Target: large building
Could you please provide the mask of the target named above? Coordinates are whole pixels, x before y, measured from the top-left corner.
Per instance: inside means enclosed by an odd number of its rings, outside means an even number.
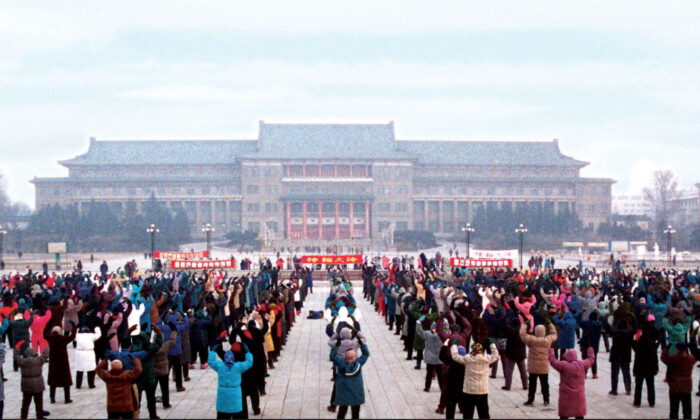
[[[612,212],[614,215],[625,216],[651,216],[653,213],[650,202],[646,200],[643,194],[638,194],[636,195],[614,195],[612,198]]]
[[[700,224],[700,209],[699,205],[700,197],[700,184],[696,184],[692,188],[681,190],[676,198],[671,203],[673,214],[671,218],[673,225],[679,227],[685,227]]]
[[[69,177],[35,178],[36,206],[77,204],[81,212],[89,205],[109,205],[117,213],[136,211],[153,195],[172,210],[182,205],[188,216],[194,232],[205,223],[213,224],[219,232],[249,229],[268,234],[275,239],[332,239],[377,237],[387,231],[430,230],[439,233],[452,233],[472,218],[479,208],[486,210],[509,204],[514,211],[530,206],[540,206],[556,213],[565,210],[577,212],[586,226],[595,226],[611,217],[611,179],[581,178],[579,170],[589,164],[561,154],[557,140],[542,142],[509,142],[396,140],[393,121],[387,124],[271,124],[260,121],[258,139],[243,140],[141,141],[101,141],[91,138],[87,153],[59,162],[69,170]]]

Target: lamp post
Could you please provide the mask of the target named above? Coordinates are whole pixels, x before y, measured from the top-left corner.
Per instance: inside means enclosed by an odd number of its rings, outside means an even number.
[[[155,270],[155,261],[154,256],[155,246],[155,242],[156,234],[160,232],[156,227],[154,224],[151,224],[149,228],[145,231],[151,235],[151,253],[152,265],[152,269]]]
[[[520,251],[519,249],[520,268],[522,271],[523,265],[523,250],[524,234],[528,232],[528,229],[523,226],[523,224],[520,224],[518,228],[514,229],[516,230],[514,231],[520,235]]]
[[[470,234],[475,231],[475,229],[471,227],[470,223],[467,223],[466,226],[462,227],[461,230],[462,232],[466,232],[466,259],[470,259]]]
[[[0,262],[2,262],[4,261],[3,256],[4,258],[4,236],[8,233],[2,227],[1,225],[0,227]]]
[[[669,265],[671,265],[672,261],[672,257],[671,253],[672,247],[672,235],[677,231],[673,229],[671,225],[668,225],[667,229],[663,231],[666,235],[667,234],[668,247],[668,251]]]
[[[215,230],[211,225],[210,223],[207,223],[201,231],[206,233],[207,241],[207,247],[208,257],[211,261],[211,233],[215,231]]]

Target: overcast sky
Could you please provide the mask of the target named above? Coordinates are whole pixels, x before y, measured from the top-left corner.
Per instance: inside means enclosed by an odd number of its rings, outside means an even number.
[[[395,122],[398,139],[535,140],[559,139],[562,153],[591,162],[582,175],[615,178],[614,194],[639,191],[655,168],[674,168],[684,188],[700,181],[700,1],[521,1],[493,2],[321,1],[255,1],[204,2],[156,1],[87,2],[1,2],[0,7],[0,169],[5,173],[11,198],[34,206],[34,188],[28,181],[35,176],[62,176],[68,172],[55,162],[86,152],[91,135],[100,139],[231,139],[256,137],[258,122]]]

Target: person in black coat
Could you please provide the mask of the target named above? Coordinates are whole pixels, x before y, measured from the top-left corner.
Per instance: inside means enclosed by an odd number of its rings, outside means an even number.
[[[461,399],[465,372],[465,366],[456,362],[452,359],[449,346],[445,345],[440,349],[439,357],[443,364],[447,366],[447,374],[445,382],[445,411],[446,419],[454,419],[456,408],[459,404],[460,411],[463,411]],[[466,354],[466,349],[460,346],[463,353]]]
[[[518,316],[510,316],[506,322],[506,346],[504,355],[505,357],[505,386],[502,387],[503,390],[510,390],[512,382],[513,372],[516,365],[518,366],[520,377],[524,391],[528,389],[528,378],[525,361],[526,357],[526,347],[520,336],[520,322]]]
[[[655,391],[654,378],[658,373],[659,369],[658,358],[658,350],[659,342],[658,333],[654,325],[653,321],[648,321],[642,328],[642,333],[638,340],[632,341],[632,347],[635,353],[635,357],[633,369],[633,374],[635,378],[634,403],[635,407],[641,407],[642,389],[645,380],[647,387],[647,395],[649,406],[654,408],[655,402]]]
[[[611,388],[610,395],[617,395],[617,389],[619,374],[622,370],[624,384],[627,395],[631,395],[631,382],[630,367],[633,337],[635,331],[633,327],[628,326],[627,320],[622,319],[618,323],[617,328],[610,326],[604,319],[604,327],[613,337],[610,355],[611,369]]]
[[[578,323],[581,327],[583,331],[580,342],[581,360],[585,360],[587,356],[587,348],[593,348],[596,358],[591,370],[593,379],[598,378],[597,373],[597,357],[602,331],[603,324],[599,319],[599,313],[594,310],[590,315],[588,320],[584,321],[582,318],[582,313],[579,313],[578,317]]]

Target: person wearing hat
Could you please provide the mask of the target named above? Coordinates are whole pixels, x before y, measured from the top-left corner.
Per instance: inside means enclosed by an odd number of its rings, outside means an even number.
[[[527,362],[528,382],[528,398],[524,405],[529,406],[533,406],[537,387],[537,381],[539,378],[545,407],[549,405],[549,386],[548,382],[549,364],[547,358],[548,351],[552,345],[557,339],[557,332],[554,324],[548,323],[549,334],[545,335],[546,325],[537,325],[534,330],[535,332],[534,336],[527,333],[527,324],[528,320],[520,326],[520,337],[529,349]]]
[[[425,343],[425,354],[426,372],[424,392],[430,392],[433,376],[436,375],[439,387],[442,387],[443,380],[442,375],[442,363],[439,357],[439,353],[442,346],[442,341],[437,332],[437,324],[426,319],[418,326],[417,331]]]
[[[687,343],[680,341],[675,343],[675,354],[670,354],[669,348],[663,350],[661,354],[661,361],[667,365],[667,381],[669,389],[670,409],[669,419],[678,419],[680,405],[682,405],[684,419],[688,419],[692,418],[692,401],[691,397],[692,387],[692,372],[697,359],[687,351]]]
[[[123,366],[121,360],[113,360],[107,372],[107,365],[108,361],[104,359],[96,366],[96,374],[106,383],[107,391],[107,411],[109,419],[129,419],[133,418],[133,413],[137,408],[131,395],[133,383],[142,371],[141,361],[135,357],[133,360],[134,368],[131,370],[123,370]]]
[[[26,420],[31,401],[34,400],[36,412],[36,418],[40,419],[44,418],[45,413],[43,409],[43,393],[45,386],[42,370],[43,364],[49,361],[50,348],[46,347],[40,356],[33,347],[23,346],[26,344],[23,340],[16,343],[13,350],[14,354],[14,359],[19,367],[21,374],[21,391],[23,395],[21,409],[21,418]],[[22,352],[22,348],[27,349]]]
[[[585,384],[586,372],[593,364],[595,360],[595,354],[592,347],[587,347],[587,358],[584,360],[578,360],[577,352],[573,349],[569,349],[564,352],[561,360],[557,360],[554,349],[550,348],[548,354],[548,360],[552,367],[559,372],[560,379],[558,407],[558,414],[562,419],[570,417],[583,418],[586,414],[587,404],[586,406]]]
[[[44,329],[44,336],[48,343],[50,350],[49,358],[48,381],[50,388],[50,399],[52,404],[56,402],[55,397],[56,388],[61,387],[64,389],[64,400],[66,404],[72,403],[70,396],[70,387],[73,385],[67,349],[68,344],[74,340],[77,334],[77,328],[73,324],[73,329],[69,336],[63,336],[61,326],[54,326],[49,334]]]
[[[464,355],[459,355],[458,339],[454,339],[450,351],[452,359],[456,362],[465,366],[465,375],[461,398],[463,406],[463,412],[464,418],[473,418],[475,407],[480,418],[490,418],[488,400],[488,381],[490,370],[490,365],[498,361],[499,357],[498,349],[494,343],[490,343],[489,349],[490,353],[486,355],[483,347],[479,342],[472,344],[471,353]]]
[[[236,342],[231,345],[231,350],[225,352],[223,361],[217,359],[217,348],[221,347],[221,344],[216,344],[213,350],[209,352],[208,361],[209,368],[217,372],[217,397],[216,401],[217,419],[226,419],[247,418],[247,410],[244,411],[244,404],[241,386],[242,373],[253,367],[253,356],[246,345]],[[235,353],[242,353],[243,361],[236,361],[236,357]]]
[[[338,354],[342,341],[338,339],[335,346],[331,347],[329,356],[335,367],[337,375],[335,384],[336,388],[336,395],[332,405],[338,406],[338,412],[337,419],[344,419],[350,406],[351,410],[351,417],[355,419],[359,418],[360,406],[365,403],[364,386],[362,374],[362,368],[370,356],[370,353],[366,344],[359,338],[360,349],[362,354],[358,359],[356,351],[350,348],[342,355]]]

